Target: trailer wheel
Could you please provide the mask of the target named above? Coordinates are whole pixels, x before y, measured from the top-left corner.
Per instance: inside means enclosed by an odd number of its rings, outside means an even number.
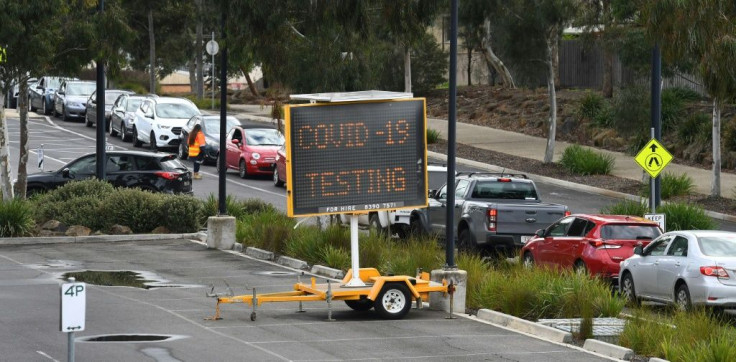
[[[250,315],[250,317],[251,321],[255,321],[256,319],[256,312],[252,312]]]
[[[352,309],[356,311],[366,311],[370,310],[374,306],[372,301],[369,299],[362,299],[358,300],[345,300],[346,305]]]
[[[402,283],[389,283],[384,285],[381,291],[378,295],[374,303],[375,312],[382,318],[387,319],[402,319],[411,309],[412,296],[407,286]]]

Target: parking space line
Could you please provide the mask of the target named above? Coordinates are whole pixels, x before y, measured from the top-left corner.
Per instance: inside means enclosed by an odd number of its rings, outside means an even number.
[[[253,189],[256,190],[272,195],[279,196],[286,198],[286,195],[278,193],[273,192],[268,190],[253,186],[236,181],[230,179],[226,177],[227,181],[240,186]],[[219,175],[214,173],[200,171],[202,174],[214,177],[219,177]]]
[[[45,353],[42,351],[36,351],[37,353],[46,358],[52,361],[56,362],[60,362],[60,361],[53,358],[49,355]]]

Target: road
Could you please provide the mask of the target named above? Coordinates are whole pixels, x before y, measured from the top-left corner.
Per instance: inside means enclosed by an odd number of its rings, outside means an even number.
[[[259,307],[256,321],[249,320],[251,309],[245,305],[222,305],[222,321],[204,320],[214,314],[215,300],[205,297],[208,284],[216,284],[223,290],[226,281],[236,294],[251,294],[254,287],[260,292],[288,291],[296,280],[296,272],[267,262],[251,259],[241,254],[209,249],[204,244],[183,240],[168,241],[0,246],[0,322],[0,349],[3,361],[65,361],[67,352],[67,335],[59,331],[61,277],[64,272],[87,270],[147,272],[148,278],[159,280],[158,288],[145,289],[132,287],[87,285],[86,330],[76,333],[76,361],[326,361],[346,360],[511,361],[601,361],[608,360],[573,347],[545,341],[461,316],[455,319],[446,319],[446,312],[413,309],[403,320],[391,321],[377,319],[372,312],[353,312],[341,302],[333,303],[333,322],[327,321],[326,302],[305,302],[305,313],[297,313],[297,303],[267,303]],[[122,335],[138,340],[149,335],[174,336],[171,340],[156,342],[89,342],[88,338],[105,336],[111,339]]]
[[[29,147],[31,151],[29,159],[29,173],[41,171],[36,167],[37,157],[37,150],[43,143],[44,153],[44,170],[56,170],[68,162],[84,154],[95,152],[96,128],[85,127],[83,121],[63,122],[58,118],[39,115],[30,111],[31,119],[29,123],[30,135]],[[535,181],[540,192],[540,197],[546,202],[565,204],[575,213],[597,213],[603,207],[620,201],[619,199],[566,188],[539,181]],[[258,198],[273,205],[282,211],[286,211],[286,189],[274,187],[270,177],[241,179],[235,170],[229,170],[227,174],[227,194],[239,199]],[[204,178],[194,182],[194,192],[197,197],[206,198],[210,195],[218,195],[218,176],[213,165],[203,165],[201,170]],[[17,113],[13,110],[5,110],[8,118],[11,160],[13,167],[12,172],[14,177],[17,170],[17,160],[19,140],[19,125]],[[115,150],[141,150],[130,143],[122,142],[119,137],[112,137],[108,135],[107,142]],[[716,220],[721,230],[736,231],[736,223]],[[458,170],[478,170],[458,164]],[[183,161],[190,167],[191,161]]]

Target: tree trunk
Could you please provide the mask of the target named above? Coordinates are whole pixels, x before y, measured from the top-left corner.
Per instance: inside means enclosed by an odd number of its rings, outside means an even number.
[[[243,66],[240,66],[240,69],[243,74],[245,78],[249,88],[253,96],[257,97],[260,95],[259,94],[249,74]]]
[[[555,41],[552,45],[552,57],[554,72],[554,83],[555,87],[559,87],[561,83],[560,79],[559,70],[559,50],[560,46],[559,37],[555,37]]]
[[[192,58],[191,60],[187,62],[187,66],[188,72],[189,77],[190,91],[196,93],[196,58]]]
[[[195,0],[198,12],[196,30],[195,58],[196,60],[196,79],[195,90],[197,99],[199,100],[203,99],[204,94],[203,63],[203,28],[202,15],[204,11],[202,4],[202,0]]]
[[[405,75],[404,73],[405,87],[405,92],[409,93],[412,92],[411,66],[411,51],[409,46],[407,45],[405,49],[404,63],[404,67]]]
[[[721,124],[721,113],[720,106],[718,102],[718,99],[714,98],[713,103],[713,110],[712,119],[713,127],[712,131],[713,147],[712,153],[713,155],[713,178],[711,192],[711,196],[717,197],[721,197],[721,148],[720,144]]]
[[[13,197],[13,191],[10,177],[9,142],[7,125],[7,121],[5,114],[4,103],[0,101],[0,194],[1,192],[3,201],[10,201]],[[6,92],[2,93],[6,95]]]
[[[554,52],[553,46],[558,36],[554,35],[549,39],[547,41],[547,59],[548,73],[547,80],[550,105],[549,124],[546,149],[543,163],[553,163],[556,134],[557,104],[556,100],[555,81]]]
[[[26,194],[27,174],[27,166],[29,146],[28,143],[29,139],[28,118],[28,86],[26,78],[20,79],[19,88],[18,110],[20,111],[20,134],[19,157],[17,176],[17,180],[14,187],[15,196],[19,198],[25,198]]]
[[[603,69],[602,90],[603,96],[607,98],[612,98],[613,94],[613,83],[612,79],[613,73],[613,61],[614,57],[612,52],[608,50],[604,49],[603,54]]]
[[[472,48],[468,47],[467,50],[467,56],[468,54],[467,61],[467,76],[468,80],[467,85],[472,85]]]
[[[149,42],[150,70],[150,86],[149,91],[152,93],[156,93],[156,68],[155,55],[156,53],[155,48],[155,43],[154,26],[153,19],[152,10],[153,9],[149,8],[148,13],[148,20]]]
[[[504,87],[514,89],[516,88],[512,77],[509,71],[500,59],[496,56],[491,47],[491,43],[490,20],[486,19],[484,23],[484,35],[482,41],[482,51],[485,61],[493,67],[500,76],[503,82]]]

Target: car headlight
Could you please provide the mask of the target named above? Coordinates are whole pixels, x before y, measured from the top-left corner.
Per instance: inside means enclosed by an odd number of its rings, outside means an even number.
[[[254,153],[256,152],[252,153],[251,157],[256,160],[260,159],[260,156],[262,156],[258,153]]]
[[[171,126],[159,124],[157,124],[157,128],[162,129],[170,129],[171,127]]]

